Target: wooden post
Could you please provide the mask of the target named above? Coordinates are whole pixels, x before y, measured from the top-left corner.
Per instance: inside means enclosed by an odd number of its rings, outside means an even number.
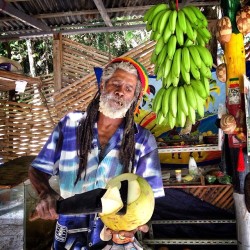
[[[57,91],[61,90],[62,86],[62,34],[60,33],[53,35],[53,62],[54,80],[54,85],[55,91]]]

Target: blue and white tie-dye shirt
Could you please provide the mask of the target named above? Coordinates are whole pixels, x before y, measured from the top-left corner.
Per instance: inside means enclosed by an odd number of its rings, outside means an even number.
[[[86,113],[78,112],[72,112],[62,118],[55,128],[41,151],[32,164],[33,167],[50,175],[59,175],[60,194],[64,198],[70,197],[76,194],[99,188],[105,188],[107,182],[113,177],[123,173],[123,168],[119,160],[119,151],[123,135],[123,125],[121,125],[113,135],[106,146],[100,160],[100,146],[98,138],[97,123],[95,123],[94,130],[94,137],[92,143],[92,149],[88,156],[88,164],[85,178],[81,178],[74,186],[78,170],[79,160],[77,153],[77,129],[79,122],[82,118],[86,117]],[[164,195],[164,191],[162,181],[160,164],[158,154],[157,145],[154,136],[146,129],[136,124],[135,145],[136,149],[135,158],[134,173],[138,174],[146,179],[152,187],[156,198]]]

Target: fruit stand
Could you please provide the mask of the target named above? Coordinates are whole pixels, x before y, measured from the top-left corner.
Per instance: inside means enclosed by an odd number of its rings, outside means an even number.
[[[244,199],[244,179],[249,170],[247,158],[247,136],[246,111],[248,103],[245,103],[244,89],[247,85],[244,79],[246,72],[244,41],[244,36],[249,33],[249,7],[239,1],[221,0],[222,15],[217,22],[216,31],[216,38],[223,52],[223,61],[217,66],[217,58],[213,58],[208,46],[212,37],[208,27],[208,21],[200,9],[192,5],[180,5],[178,1],[169,1],[169,4],[161,3],[153,6],[145,13],[144,18],[146,28],[151,34],[150,39],[155,41],[155,47],[150,60],[155,66],[156,79],[162,83],[153,100],[152,110],[156,115],[156,125],[163,126],[175,131],[175,137],[171,145],[171,140],[167,140],[162,136],[161,141],[158,137],[159,154],[169,154],[168,161],[172,160],[172,169],[162,170],[166,194],[169,189],[179,189],[214,205],[219,201],[218,207],[225,209],[235,209],[237,222],[238,240],[230,238],[232,245],[238,245],[239,249],[250,249],[249,236],[242,228],[246,229],[249,221]],[[203,119],[207,104],[211,98],[213,70],[215,70],[217,79],[225,84],[225,100],[217,111],[217,118],[215,122],[218,129],[214,137],[217,137],[218,143],[208,144],[198,127],[201,138],[192,143],[188,143],[188,136],[198,121]],[[221,151],[221,158],[217,167],[221,170],[219,174],[214,172],[198,169],[195,178],[190,173],[190,160],[186,160],[189,170],[181,169],[183,177],[181,181],[177,179],[176,169],[183,167],[176,163],[185,157],[183,153],[189,153],[188,158],[193,158],[193,154],[203,151]],[[144,242],[151,244],[181,244],[178,240],[174,242],[160,240],[154,242],[152,230],[150,238]],[[178,223],[169,221],[152,221],[152,224],[165,224]],[[201,221],[196,222],[185,221],[182,223],[206,223]],[[216,181],[216,186],[210,182],[213,176]],[[202,158],[198,165],[202,167]],[[223,184],[222,179],[228,181]],[[203,157],[199,154],[198,160]],[[213,244],[209,242],[200,244]]]
[[[155,75],[155,79],[162,84],[153,97],[152,108],[145,116],[141,109],[142,118],[137,118],[142,126],[149,127],[157,139],[162,165],[163,180],[167,196],[165,200],[161,199],[157,202],[148,237],[138,236],[142,243],[149,246],[174,245],[187,245],[191,248],[200,245],[204,246],[217,245],[223,249],[233,249],[237,246],[244,250],[250,249],[249,236],[249,230],[244,230],[249,223],[248,214],[244,205],[244,179],[249,170],[247,162],[247,147],[246,142],[247,134],[245,120],[244,86],[245,62],[244,36],[249,32],[247,28],[248,8],[236,0],[221,0],[222,14],[216,26],[217,32],[216,37],[223,51],[223,62],[218,65],[209,48],[212,37],[206,17],[203,13],[203,8],[198,8],[188,3],[191,1],[171,2],[169,6],[166,2],[154,5],[144,14],[144,20],[147,31],[151,33],[150,40],[137,49],[129,51],[124,55],[134,57],[147,68],[149,75]],[[26,134],[31,138],[20,154],[37,153],[42,142],[39,138],[39,145],[31,145],[35,137],[30,131],[29,122],[34,130],[38,126],[41,139],[47,138],[48,128],[32,123],[32,119],[40,117],[45,112],[43,121],[48,123],[49,130],[53,125],[50,110],[55,121],[72,108],[86,106],[96,89],[94,73],[83,75],[79,69],[80,80],[78,79],[54,95],[55,102],[50,103],[51,97],[44,97],[50,106],[35,106],[26,104],[12,103],[2,104],[3,113],[10,113],[13,124],[6,123],[6,134],[15,132],[16,137],[22,141],[23,125],[19,123],[25,120],[28,124]],[[76,57],[75,61],[79,61],[84,51],[91,50],[86,46],[82,46],[64,37],[59,37],[55,43],[56,56],[62,60],[62,64],[72,65],[72,61],[65,56],[63,49],[68,50],[68,54]],[[223,109],[212,115],[217,128],[212,132],[208,129],[199,132],[198,123],[205,120],[208,106],[214,101],[213,93],[223,96],[222,87],[219,93],[218,82],[214,81],[215,76],[219,81],[221,86],[225,86],[225,97]],[[182,235],[178,240],[170,233],[176,228],[176,235],[180,235],[177,226],[190,224],[199,226],[197,231],[210,233],[210,239],[203,238],[203,234],[197,234],[197,238],[187,238]],[[203,170],[202,175],[194,176],[189,174],[188,164],[190,156],[195,158],[199,170]],[[94,62],[99,66],[104,66],[108,61],[110,55],[103,55],[98,51],[93,50],[92,54],[105,58],[100,62]],[[63,79],[71,73],[65,68],[61,68],[57,62],[58,69],[57,76],[61,74]],[[219,183],[218,172],[224,176],[233,178],[226,183]],[[175,169],[181,169],[182,175],[182,182],[176,182]],[[226,234],[227,238],[215,239],[212,230],[219,235]],[[16,115],[13,110],[30,110]],[[48,88],[54,84],[54,79],[49,79]],[[216,178],[214,183],[207,182],[211,176]],[[83,86],[88,86],[88,92],[82,93]],[[164,140],[171,134],[172,141]],[[10,154],[8,160],[18,156]],[[188,138],[195,133],[195,140]],[[210,230],[205,226],[216,225]],[[32,118],[27,117],[29,112],[33,114]],[[166,204],[175,204],[174,209]],[[171,216],[161,213],[168,211]],[[37,112],[37,107],[41,107],[41,112]],[[207,216],[211,211],[212,219]],[[88,54],[87,60],[93,60]],[[242,232],[236,237],[236,231]],[[236,203],[236,213],[231,213],[235,208]],[[177,218],[174,210],[179,213]],[[159,231],[165,232],[164,237]]]

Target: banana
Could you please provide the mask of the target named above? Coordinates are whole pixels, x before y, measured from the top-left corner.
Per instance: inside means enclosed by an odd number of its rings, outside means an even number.
[[[190,70],[192,75],[195,79],[200,80],[200,75],[201,75],[199,70],[192,58],[191,56],[190,58]]]
[[[195,42],[191,40],[188,38],[187,38],[184,43],[184,47],[186,47],[191,46],[195,44]]]
[[[183,86],[179,86],[181,87],[178,87],[178,112],[180,108],[181,109],[183,113],[187,116],[188,114],[188,106],[186,97],[185,90]]]
[[[184,84],[184,86],[183,84],[185,90],[186,98],[188,104],[188,108],[189,106],[192,107],[195,111],[197,108],[197,104],[195,96],[195,94],[191,85]]]
[[[172,74],[172,78],[174,76],[179,78],[180,74],[181,60],[182,49],[180,48],[178,48],[175,52],[174,54],[173,61],[171,69]]]
[[[204,84],[200,81],[195,79],[191,79],[191,85],[193,88],[193,90],[196,90],[197,94],[203,99],[207,98],[207,94]]]
[[[165,91],[165,88],[161,87],[163,88],[160,88],[157,92],[153,101],[153,103],[152,110],[157,114],[161,108],[162,102],[162,98]]]
[[[197,17],[196,16],[196,15],[191,8],[188,7],[190,6],[186,6],[182,8],[183,13],[184,11],[185,16],[190,22],[192,25],[197,26],[198,22],[199,22]]]
[[[171,73],[170,71],[169,74],[164,78],[163,79],[163,85],[165,88],[169,88],[172,84],[172,80]]]
[[[170,95],[173,88],[173,86],[168,87],[170,88],[165,89],[165,91],[162,98],[162,110],[161,108],[164,117],[167,117],[168,111],[169,113],[170,101]]]
[[[162,49],[157,58],[157,62],[159,66],[163,64],[162,63],[165,61],[166,55],[167,57],[168,48],[165,44],[163,48],[164,49]]]
[[[210,94],[210,82],[209,78],[208,78],[201,76],[201,83],[202,81],[206,90],[207,96],[211,95]]]
[[[168,112],[168,117],[167,115],[168,123],[171,129],[173,129],[176,123],[176,119],[172,114],[171,112]]]
[[[171,37],[169,39],[167,44],[168,48],[168,52],[167,57],[172,60],[176,49],[176,46],[177,40],[175,35],[171,35]]]
[[[175,123],[178,123],[179,127],[184,127],[186,122],[186,114],[184,114],[184,112],[182,110],[178,108],[177,115],[177,122]],[[179,103],[178,104],[179,106]]]
[[[190,84],[190,73],[186,71],[183,65],[181,63],[181,67],[180,67],[182,79],[186,84]]]
[[[194,44],[195,42],[197,37],[197,33],[198,34],[196,29],[193,29],[194,37]]]
[[[178,87],[173,87],[170,94],[169,99],[169,112],[173,115],[171,116],[176,117],[177,113],[177,103],[178,103],[177,101]]]
[[[152,15],[153,11],[157,6],[158,5],[154,5],[150,7],[145,13],[143,19],[144,22],[148,21],[149,17]]]
[[[192,124],[194,125],[196,121],[196,115],[195,108],[194,110],[192,106],[188,106],[189,112],[188,117]]]
[[[157,59],[158,56],[156,54],[154,49],[151,55],[150,62],[154,64],[156,63]]]
[[[164,3],[159,3],[161,4],[157,4],[152,12],[148,18],[147,22],[148,21],[149,23],[153,23],[152,22],[156,16],[160,11],[168,9],[169,7],[168,5]]]
[[[168,59],[170,58],[165,58],[165,62],[164,60],[162,67],[163,67],[163,77],[166,78],[169,74],[171,69],[172,61],[173,60]]]
[[[153,41],[158,41],[161,36],[162,35],[157,32],[158,31],[153,31],[152,29],[150,36],[150,40]]]
[[[197,32],[196,42],[198,46],[199,45],[205,47],[206,45],[206,43],[202,36],[201,36],[199,32]]]
[[[167,11],[163,10],[159,12],[158,12],[152,22],[152,30],[155,31],[157,30],[159,23],[162,18],[162,17],[165,13]]]
[[[183,33],[187,34],[186,33],[186,18],[184,12],[180,9],[179,8],[177,15],[177,22],[180,28],[182,29]]]
[[[171,30],[168,28],[168,24],[165,26],[167,26],[164,31],[163,34],[163,39],[165,43],[168,43],[168,41],[172,34]]]
[[[162,34],[164,30],[165,26],[166,28],[166,23],[167,23],[169,18],[172,11],[168,9],[169,10],[166,10],[164,14],[162,16],[158,23],[158,25],[157,29],[160,34]]]
[[[155,55],[155,50],[153,50],[150,58],[150,62],[152,63],[156,63],[157,57],[156,53]]]
[[[161,80],[159,79],[163,78],[163,67],[161,66],[159,66],[156,77],[156,80]]]
[[[171,81],[173,86],[176,87],[178,86],[180,79],[179,77],[174,75],[171,69]]]
[[[149,32],[152,30],[152,25],[147,22],[146,27],[146,31]]]
[[[169,21],[169,27],[171,31],[172,34],[174,34],[176,28],[177,16],[177,10],[174,9],[174,11],[173,9],[170,15],[168,23]]]
[[[159,67],[156,62],[154,69],[154,75],[158,75],[157,74]]]
[[[181,61],[182,59],[181,67],[185,67],[184,68],[186,72],[190,72],[190,53],[187,47],[183,47],[182,50]]]
[[[186,34],[189,39],[194,42],[195,41],[194,36],[194,32],[190,22],[187,18],[186,21]]]
[[[156,123],[159,125],[166,125],[167,124],[167,120],[166,119],[163,115],[162,111],[160,110],[157,114]]]
[[[180,45],[178,46],[182,46],[184,43],[184,34],[177,21],[176,25],[176,29],[175,32],[177,40],[177,43]]]
[[[197,103],[197,111],[200,117],[203,118],[204,116],[204,107],[205,99],[204,99],[199,95],[195,89],[194,90],[194,91]]]
[[[210,32],[207,28],[204,27],[202,28],[197,29],[197,32],[204,38],[202,39],[207,39],[207,43],[212,37],[212,36]]]
[[[207,78],[211,79],[212,77],[211,69],[205,65],[205,64],[202,60],[200,71],[201,76],[203,76]]]
[[[161,38],[161,34],[156,31],[152,34],[155,34],[153,36],[153,40],[156,41],[157,41]],[[153,31],[152,30],[152,32],[153,32]]]
[[[150,38],[149,37],[150,41],[154,41],[154,33],[156,32],[151,31]]]
[[[198,68],[201,68],[201,58],[199,53],[195,45],[191,46],[188,47],[188,48],[191,56],[194,62]]]
[[[204,27],[207,27],[208,26],[208,22],[206,17],[205,16],[200,10],[200,9],[193,5],[190,5],[189,8],[191,8],[195,14],[197,18],[201,21]]]
[[[197,45],[197,48],[201,57],[203,62],[204,62],[206,66],[211,68],[213,64],[213,59],[211,54],[209,50],[205,47],[203,47],[199,45]]]
[[[159,54],[163,48],[165,44],[163,40],[163,37],[160,37],[155,46],[155,51],[156,55],[160,55]]]

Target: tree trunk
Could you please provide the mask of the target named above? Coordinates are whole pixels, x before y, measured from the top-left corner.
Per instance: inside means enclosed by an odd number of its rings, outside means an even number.
[[[35,77],[36,76],[35,61],[34,63],[33,52],[33,45],[31,40],[29,39],[27,39],[26,42],[28,54],[30,69],[30,73],[32,77]]]

